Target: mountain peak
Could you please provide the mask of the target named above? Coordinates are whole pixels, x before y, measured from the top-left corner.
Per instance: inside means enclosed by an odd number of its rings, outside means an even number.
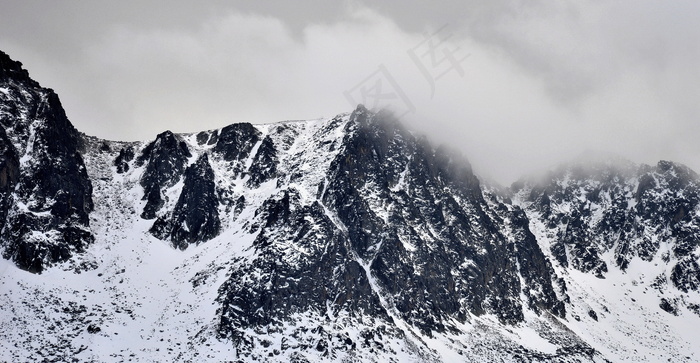
[[[680,361],[700,358],[692,327],[700,323],[700,264],[700,184],[695,174],[678,164],[667,162],[641,167],[607,157],[595,157],[562,166],[537,183],[524,179],[514,193],[481,183],[465,158],[406,129],[389,111],[369,111],[363,106],[329,119],[265,124],[240,123],[192,134],[161,133],[148,142],[119,142],[81,136],[72,129],[54,93],[18,79],[26,74],[21,65],[4,57],[3,74],[13,76],[0,93],[0,263],[0,360],[17,361],[296,361],[430,362],[437,361]]]
[[[6,147],[12,151],[0,155],[0,164],[11,166],[6,173],[19,175],[12,192],[0,196],[0,203],[7,207],[5,216],[0,222],[0,245],[3,249],[3,257],[10,259],[20,268],[34,272],[41,272],[47,267],[66,260],[77,253],[81,253],[95,240],[89,228],[89,214],[93,209],[92,186],[80,151],[84,145],[80,135],[67,118],[57,95],[50,89],[41,88],[38,83],[30,79],[27,71],[23,69],[21,63],[11,60],[7,54],[0,53],[0,80],[4,88],[0,95],[0,123],[7,138]]]
[[[0,51],[0,82],[6,82],[12,80],[27,82],[30,86],[34,87],[38,87],[40,85],[37,82],[31,79],[27,70],[23,68],[23,64],[21,62],[11,59],[9,55],[2,51]]]

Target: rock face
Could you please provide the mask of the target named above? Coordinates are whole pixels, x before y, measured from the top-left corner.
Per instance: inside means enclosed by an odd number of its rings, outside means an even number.
[[[82,251],[94,240],[89,228],[89,214],[93,208],[91,182],[87,174],[81,153],[82,143],[81,136],[68,120],[57,96],[52,90],[43,88],[30,79],[20,63],[10,60],[6,54],[0,53],[0,120],[3,130],[0,134],[0,146],[2,153],[0,163],[0,201],[4,207],[1,215],[3,256],[14,261],[18,267],[34,272],[41,272],[46,265],[65,260],[75,253]]]
[[[265,202],[259,213],[260,222],[251,228],[260,232],[254,242],[256,257],[249,263],[244,263],[234,270],[230,278],[219,290],[222,307],[219,331],[222,336],[233,339],[238,348],[244,351],[254,347],[254,338],[245,334],[244,329],[274,327],[291,316],[309,313],[338,315],[341,311],[358,316],[365,315],[372,318],[387,319],[388,315],[370,286],[369,280],[363,268],[351,255],[344,237],[325,213],[323,208],[318,202],[308,206],[301,206],[299,193],[292,189],[285,191]],[[288,248],[289,241],[295,241],[305,253],[294,253],[290,256]]]
[[[117,173],[121,174],[129,171],[130,166],[129,162],[133,160],[135,156],[133,147],[129,147],[125,148],[121,148],[118,157],[114,161],[114,166],[116,167]]]
[[[224,127],[218,135],[211,138],[216,139],[216,143],[212,150],[221,155],[223,159],[230,162],[234,162],[232,168],[239,172],[244,166],[245,158],[249,156],[257,142],[260,140],[261,134],[254,126],[248,123],[240,123]]]
[[[165,202],[163,197],[164,189],[171,187],[179,181],[186,168],[188,160],[191,155],[186,143],[180,140],[169,130],[158,135],[156,140],[146,146],[139,157],[136,161],[136,166],[141,166],[146,165],[146,169],[140,181],[141,186],[144,188],[144,198],[147,202],[141,215],[145,219],[152,219],[156,217],[156,213],[161,209]]]
[[[343,149],[331,166],[331,180],[322,199],[335,213],[347,232],[347,237],[354,253],[367,265],[370,273],[394,302],[398,314],[425,333],[447,330],[445,323],[451,317],[463,322],[469,314],[495,313],[503,322],[515,323],[523,319],[519,296],[522,287],[518,278],[516,245],[523,241],[507,241],[497,223],[489,214],[489,207],[483,199],[479,183],[465,160],[455,160],[441,150],[434,151],[422,140],[414,138],[385,115],[372,115],[360,107],[352,116]],[[552,276],[543,276],[546,281]]]
[[[249,187],[257,187],[261,184],[277,176],[277,152],[273,143],[270,137],[266,136],[260,143],[255,155],[251,162],[249,173],[249,178],[246,184]]]
[[[458,324],[468,323],[472,316],[494,315],[504,324],[516,324],[524,320],[523,308],[530,308],[537,313],[564,317],[567,312],[552,283],[558,279],[527,226],[527,218],[521,210],[501,204],[499,213],[484,199],[480,185],[466,161],[442,150],[434,150],[422,139],[414,137],[387,114],[374,114],[358,106],[343,127],[344,138],[332,148],[336,150],[323,180],[306,202],[296,186],[285,184],[256,211],[250,232],[257,235],[253,244],[256,254],[252,260],[237,262],[230,279],[219,289],[221,306],[220,336],[233,340],[242,355],[250,354],[257,340],[246,331],[263,329],[269,333],[280,333],[291,315],[343,316],[352,321],[370,318],[389,335],[414,334],[395,330],[393,319],[404,321],[417,333],[431,336],[435,333],[459,332]],[[327,354],[348,349],[342,342],[316,348]],[[296,174],[288,176],[277,174],[278,180],[295,180]],[[290,334],[300,340],[304,333],[294,329]],[[363,334],[377,334],[377,330],[367,329]],[[504,220],[509,220],[509,229],[504,228]],[[264,139],[258,153],[264,152]]]
[[[184,250],[191,244],[207,241],[217,236],[220,230],[220,222],[218,212],[219,201],[215,190],[214,173],[208,161],[207,154],[202,154],[197,161],[188,167],[184,174],[184,185],[171,217],[169,220],[159,219],[151,230],[153,234],[162,239],[170,239],[174,247]]]
[[[657,278],[661,281],[670,281],[675,288],[683,292],[698,291],[699,276],[697,247],[700,240],[700,217],[698,213],[700,193],[700,181],[697,174],[685,166],[673,162],[661,161],[655,166],[638,166],[623,160],[597,162],[580,162],[555,169],[547,178],[539,181],[523,180],[513,185],[532,219],[542,220],[552,241],[550,249],[558,264],[592,274],[602,279],[610,269],[626,270],[632,260],[638,259],[668,266]],[[613,259],[606,261],[604,255],[611,255]]]
[[[525,178],[507,189],[478,179],[466,159],[405,129],[390,113],[369,111],[362,106],[330,119],[256,125],[242,123],[192,134],[161,133],[149,142],[108,141],[79,134],[69,123],[55,93],[36,84],[18,64],[0,52],[0,247],[4,260],[0,260],[0,361],[269,361],[284,362],[337,361],[398,362],[468,361],[571,362],[699,360],[700,351],[685,327],[700,323],[698,244],[700,240],[700,195],[698,175],[682,165],[663,161],[652,167],[624,161],[571,162],[542,177]],[[40,272],[52,268],[42,277],[23,271]]]
[[[13,202],[13,194],[14,188],[19,179],[19,158],[13,145],[3,129],[0,132],[0,230],[4,227],[6,221],[7,213]]]

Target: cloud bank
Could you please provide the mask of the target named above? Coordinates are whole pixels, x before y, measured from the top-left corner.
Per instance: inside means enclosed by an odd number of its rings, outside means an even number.
[[[700,4],[689,0],[663,4],[652,1],[523,2],[503,0],[486,3],[473,1],[441,6],[419,2],[348,2],[332,5],[312,1],[301,5],[251,5],[243,2],[194,7],[179,2],[153,3],[136,10],[134,4],[108,5],[48,4],[30,1],[8,7],[0,22],[0,48],[25,64],[34,78],[58,91],[71,120],[82,132],[109,139],[146,140],[167,129],[183,133],[214,128],[245,120],[254,123],[325,117],[352,110],[354,101],[362,100],[370,106],[391,106],[410,127],[426,132],[438,143],[447,143],[463,151],[478,172],[506,184],[532,169],[543,168],[589,150],[609,151],[639,162],[652,163],[660,159],[676,160],[700,171],[700,66],[700,28],[696,20]]]

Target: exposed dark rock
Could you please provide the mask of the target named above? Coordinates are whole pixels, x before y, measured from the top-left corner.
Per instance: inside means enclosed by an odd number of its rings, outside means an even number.
[[[250,123],[238,123],[224,127],[219,135],[215,145],[213,151],[222,155],[223,159],[229,161],[237,161],[241,162],[247,158],[254,147],[261,137],[261,133]]]
[[[598,321],[598,317],[597,313],[593,310],[590,310],[589,309],[588,314],[593,320]]]
[[[198,144],[201,145],[206,144],[209,139],[210,135],[208,132],[204,131],[201,131],[203,132],[199,132],[196,136],[196,139]]]
[[[154,141],[145,147],[142,153],[136,160],[136,166],[146,165],[145,171],[141,178],[140,183],[144,189],[144,195],[143,199],[148,201],[141,215],[143,219],[152,219],[156,217],[156,213],[161,209],[165,202],[162,194],[164,190],[176,184],[180,179],[186,167],[188,159],[191,154],[186,144],[170,131],[166,131],[158,135]]]
[[[8,211],[12,202],[11,195],[20,176],[19,163],[17,152],[5,133],[4,129],[0,129],[0,231],[4,227]]]
[[[678,262],[672,269],[670,278],[674,285],[680,290],[684,292],[693,291],[697,291],[700,286],[700,267],[697,262],[697,258],[691,255]]]
[[[4,129],[0,137],[0,203],[4,203],[2,241],[5,247],[3,257],[13,260],[20,268],[34,272],[41,272],[45,266],[69,258],[73,253],[82,251],[94,239],[89,230],[89,214],[92,210],[92,186],[87,174],[80,150],[83,146],[82,137],[68,120],[57,96],[52,90],[43,88],[29,78],[28,73],[21,68],[21,63],[10,60],[5,53],[0,53],[0,84],[9,91],[0,93],[0,123]],[[8,194],[13,186],[15,204],[8,205]],[[25,206],[20,208],[18,202]]]
[[[217,143],[218,139],[218,130],[214,130],[212,131],[205,131],[199,132],[196,136],[197,143],[200,145],[204,145],[205,144],[209,145],[213,145]]]
[[[268,135],[262,141],[259,146],[251,164],[250,169],[248,173],[250,177],[247,182],[247,185],[251,187],[257,187],[262,183],[275,177],[277,173],[277,152],[271,139]]]
[[[700,183],[696,173],[682,165],[661,160],[656,167],[644,165],[638,168],[627,162],[608,162],[567,165],[556,170],[547,177],[538,181],[521,181],[512,186],[516,192],[527,191],[527,201],[529,210],[537,212],[550,230],[549,234],[552,238],[551,251],[558,263],[603,277],[609,266],[600,258],[605,251],[614,250],[615,265],[624,270],[635,257],[650,262],[659,252],[660,243],[670,243],[675,256],[681,259],[692,254],[700,243],[700,220],[692,211],[697,209]],[[696,289],[692,265],[680,264],[673,268],[677,271],[688,269],[690,279],[678,278],[680,286]],[[553,208],[566,213],[552,213]]]
[[[220,222],[218,212],[219,201],[215,190],[214,173],[209,163],[207,154],[202,154],[197,161],[188,167],[185,173],[184,185],[181,193],[172,215],[170,236],[174,246],[183,250],[190,244],[207,241],[217,236],[220,230]]]
[[[327,216],[319,202],[308,206],[300,206],[298,191],[290,188],[268,200],[258,212],[260,223],[252,227],[260,233],[254,243],[256,255],[252,262],[235,266],[229,279],[219,290],[222,307],[219,330],[221,335],[232,338],[239,344],[246,344],[242,333],[247,327],[262,326],[275,326],[291,314],[302,313],[325,315],[330,307],[330,313],[335,315],[344,310],[352,316],[363,314],[380,319],[389,319],[370,285],[364,269],[354,260],[345,237]],[[289,243],[294,243],[298,250],[288,250]]]
[[[132,146],[128,146],[128,147],[120,149],[119,155],[117,157],[114,162],[118,173],[124,173],[128,171],[130,167],[129,168],[129,163],[134,159],[135,155],[134,150]]]
[[[669,300],[665,298],[662,298],[659,307],[663,310],[673,315],[678,315],[677,305],[675,301]]]
[[[330,179],[323,200],[337,215],[345,229],[351,250],[362,261],[369,264],[371,274],[381,288],[390,296],[395,308],[402,317],[426,333],[449,330],[445,322],[452,318],[463,322],[469,314],[494,313],[505,322],[513,323],[522,320],[522,307],[518,301],[521,288],[517,275],[515,246],[507,241],[487,211],[488,207],[482,196],[479,182],[474,176],[467,162],[443,150],[434,151],[425,140],[417,139],[405,131],[387,114],[374,115],[360,107],[352,114],[340,155],[332,162]],[[563,308],[555,296],[550,303],[534,302],[558,315],[563,314]],[[375,213],[387,205],[388,215],[383,217]],[[553,280],[547,270],[545,282]],[[548,293],[553,296],[550,281]]]
[[[700,316],[700,304],[697,304],[691,303],[687,305],[687,307],[690,311],[699,316]]]
[[[219,200],[215,188],[214,173],[209,163],[207,154],[202,154],[197,161],[188,167],[184,175],[184,186],[172,213],[157,218],[150,230],[152,234],[158,238],[171,241],[174,247],[184,250],[191,244],[196,244],[207,241],[217,236],[220,230],[220,222],[218,212]]]
[[[21,62],[12,60],[7,54],[0,50],[0,82],[13,82],[22,83],[31,88],[40,88],[40,84],[30,78],[28,71],[23,68]]]
[[[213,130],[215,131],[212,131],[208,141],[207,144],[208,145],[213,145],[217,143],[218,141],[219,135],[219,131],[217,130]]]
[[[373,114],[360,105],[349,117],[337,117],[324,126],[312,124],[314,146],[338,152],[322,162],[325,174],[307,178],[308,164],[280,164],[299,145],[297,136],[309,129],[272,125],[268,136],[249,123],[196,134],[193,149],[202,154],[188,167],[192,155],[185,138],[166,131],[137,154],[135,146],[122,147],[113,162],[119,174],[138,168],[146,202],[141,217],[154,220],[150,232],[181,250],[215,238],[222,232],[221,214],[250,235],[251,249],[220,266],[211,264],[190,279],[192,289],[218,287],[218,337],[232,339],[241,359],[254,347],[270,348],[255,359],[280,356],[285,349],[307,350],[332,361],[339,351],[394,352],[389,340],[406,339],[408,347],[420,340],[404,336],[411,330],[431,336],[437,333],[459,333],[460,322],[468,322],[474,315],[493,314],[505,325],[523,322],[525,308],[549,319],[548,314],[565,318],[569,301],[565,280],[554,272],[572,268],[604,278],[609,269],[626,269],[634,259],[667,264],[651,286],[661,293],[672,287],[680,297],[661,298],[660,308],[677,316],[682,305],[699,315],[700,305],[685,301],[686,294],[700,289],[700,269],[697,258],[700,234],[698,174],[679,164],[663,161],[654,166],[582,162],[557,169],[537,180],[520,180],[511,191],[479,182],[465,158],[409,133],[388,113]],[[40,88],[17,63],[0,54],[0,248],[21,268],[35,272],[84,250],[93,238],[88,226],[92,188],[82,158],[86,140],[90,140],[90,154],[103,161],[124,144],[84,138],[69,123],[54,91]],[[596,356],[596,352],[582,341],[574,341],[549,354],[514,345],[504,350],[516,360],[537,361]],[[316,326],[296,326],[280,345],[264,335],[284,332],[300,319],[316,322]],[[108,269],[96,275],[125,287],[132,277],[122,268],[112,277]],[[98,334],[103,320],[82,321],[75,332]],[[218,164],[224,160],[222,173],[234,181],[217,185],[209,157]],[[67,269],[79,273],[99,268],[97,262],[84,261]],[[588,307],[569,317],[575,320],[598,319],[598,314]],[[331,330],[329,326],[358,323],[355,335]],[[98,168],[97,186],[102,190],[113,181]],[[182,185],[177,201],[165,199],[175,185]],[[287,354],[291,361],[305,361],[303,354]],[[341,141],[338,135],[330,125],[344,127]],[[412,327],[406,330],[394,320],[398,317]],[[131,310],[120,306],[116,312],[132,314]],[[277,188],[270,197],[265,185]],[[540,242],[532,232],[545,234]],[[555,338],[537,330],[547,340]],[[208,331],[200,331],[204,343]],[[86,314],[84,305],[76,314]]]
[[[529,227],[529,222],[523,210],[516,207],[510,216],[513,229],[512,235],[517,239],[515,244],[517,261],[519,266],[519,272],[524,281],[523,292],[528,299],[528,307],[536,312],[548,311],[563,318],[566,313],[564,302],[559,300],[554,288],[559,288],[561,295],[566,295],[566,287],[563,280],[559,280],[562,286],[557,286],[552,282],[556,280],[556,276],[549,260],[545,257]]]

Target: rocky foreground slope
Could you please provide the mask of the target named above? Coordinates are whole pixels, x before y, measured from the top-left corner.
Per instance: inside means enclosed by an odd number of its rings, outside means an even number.
[[[0,250],[0,360],[17,361],[378,361],[563,361],[700,361],[694,328],[700,321],[698,250],[698,175],[682,165],[663,161],[654,167],[610,160],[571,163],[538,178],[525,178],[508,189],[479,182],[466,160],[407,131],[389,114],[371,112],[362,107],[330,119],[256,125],[241,123],[192,134],[161,133],[151,142],[111,142],[80,134],[70,124],[55,93],[30,79],[19,63],[0,52]]]

